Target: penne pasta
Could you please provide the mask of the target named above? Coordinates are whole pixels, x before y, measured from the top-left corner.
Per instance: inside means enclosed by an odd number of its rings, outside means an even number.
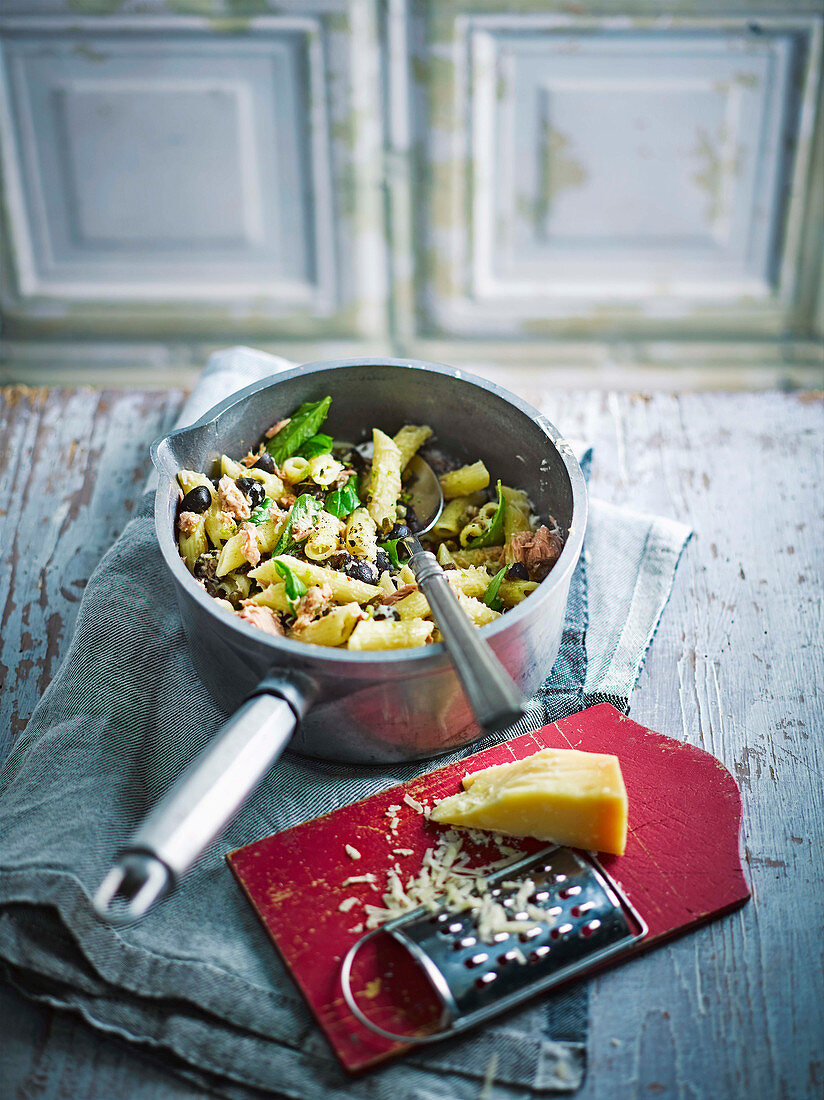
[[[347,643],[348,648],[354,650],[380,650],[406,648],[424,645],[434,632],[434,623],[414,619],[403,621],[382,621],[366,620],[357,624]]]
[[[251,602],[257,605],[268,607],[277,612],[292,615],[294,608],[293,603],[286,594],[285,583],[281,582],[267,585],[264,589],[251,597]]]
[[[215,495],[212,505],[204,514],[206,533],[213,546],[220,548],[222,544],[237,533],[237,524],[232,517],[220,509],[218,500]]]
[[[310,468],[310,464],[308,460],[302,457],[295,456],[287,459],[282,465],[280,469],[284,480],[291,484],[296,484],[306,479]]]
[[[398,601],[394,606],[397,612],[402,620],[422,618],[428,618],[431,613],[427,599],[421,591],[415,591]]]
[[[368,511],[375,523],[379,533],[387,534],[396,522],[398,498],[401,492],[401,453],[391,438],[378,429],[373,429],[373,450],[372,469],[369,493]]]
[[[466,596],[480,599],[484,596],[493,578],[492,574],[483,567],[470,566],[449,571],[447,575],[450,584],[459,592]]]
[[[366,508],[358,508],[348,516],[344,541],[347,551],[358,557],[375,563],[377,556],[377,528],[374,520]]]
[[[189,570],[193,572],[197,559],[209,549],[205,529],[205,520],[202,515],[197,517],[194,529],[188,533],[180,532],[178,540],[179,551]]]
[[[317,484],[323,487],[329,487],[342,472],[344,468],[342,463],[334,459],[329,453],[312,457],[309,461],[307,476]]]
[[[484,504],[481,494],[464,496],[454,498],[445,504],[440,516],[431,529],[431,534],[434,539],[444,539],[456,537],[463,527],[476,512],[479,504]]]
[[[394,442],[400,453],[401,470],[403,471],[411,459],[423,444],[432,434],[432,429],[427,426],[404,425],[394,436]]]
[[[461,606],[475,625],[482,626],[494,621],[500,617],[500,612],[494,610],[479,600],[459,593],[458,600]]]
[[[458,497],[466,496],[486,488],[490,483],[490,475],[483,462],[479,460],[471,465],[466,465],[442,475],[439,479],[445,500],[451,500]]]
[[[342,646],[346,643],[357,623],[364,618],[364,612],[356,601],[331,609],[326,615],[310,623],[302,629],[293,631],[291,636],[300,641],[330,647]]]
[[[199,486],[203,486],[209,490],[213,501],[216,499],[216,493],[213,485],[210,479],[204,474],[189,470],[184,469],[177,472],[177,478],[184,494]]]
[[[467,523],[460,533],[459,540],[462,547],[467,547],[469,542],[478,538],[490,529],[498,507],[497,502],[491,501],[483,505],[474,519]],[[501,534],[501,542],[503,542],[503,534]]]
[[[315,522],[315,526],[307,538],[303,546],[303,551],[306,557],[315,561],[322,561],[327,559],[339,549],[343,528],[341,520],[322,510]]]

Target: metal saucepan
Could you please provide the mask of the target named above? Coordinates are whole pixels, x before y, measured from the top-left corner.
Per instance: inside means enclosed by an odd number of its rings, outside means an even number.
[[[136,831],[96,894],[95,905],[100,917],[114,924],[136,920],[175,884],[231,820],[284,749],[327,760],[368,763],[418,760],[455,750],[482,735],[443,644],[383,652],[331,650],[268,635],[221,608],[193,579],[178,553],[174,530],[179,493],[176,476],[180,468],[211,471],[221,453],[235,455],[255,446],[269,426],[307,401],[333,396],[326,429],[337,438],[360,440],[376,425],[391,434],[405,423],[431,424],[439,445],[461,462],[483,459],[495,478],[527,490],[540,517],[553,516],[568,533],[563,552],[548,577],[525,601],[482,630],[497,658],[528,697],[549,673],[559,648],[571,575],[581,552],[587,517],[586,483],[571,448],[545,416],[493,383],[445,366],[407,360],[363,359],[315,363],[282,373],[234,394],[188,428],[175,431],[155,442],[151,454],[159,474],[154,516],[160,549],[171,574],[195,666],[207,690],[230,718]]]

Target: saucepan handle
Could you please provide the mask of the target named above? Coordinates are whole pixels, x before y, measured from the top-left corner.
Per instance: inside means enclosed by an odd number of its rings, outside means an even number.
[[[296,679],[272,679],[264,681],[187,767],[138,828],[123,849],[95,895],[94,906],[98,915],[109,924],[126,924],[142,918],[181,878],[234,818],[273,763],[280,757],[312,699],[312,688]]]
[[[486,641],[465,613],[436,558],[422,548],[415,535],[405,538],[403,542],[410,556],[409,565],[415,575],[419,587],[425,595],[479,726],[486,731],[495,732],[509,727],[525,714],[525,699]]]

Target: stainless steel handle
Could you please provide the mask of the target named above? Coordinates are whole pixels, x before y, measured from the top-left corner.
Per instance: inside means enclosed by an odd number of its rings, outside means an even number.
[[[493,732],[510,727],[525,713],[525,699],[478,630],[467,617],[434,555],[424,550],[415,536],[409,536],[402,541],[410,555],[409,564],[427,600],[476,718],[482,729]]]
[[[94,906],[99,916],[109,924],[127,924],[145,915],[180,879],[237,814],[262,778],[286,747],[310,700],[290,683],[278,696],[265,691],[244,703],[184,771],[131,837],[95,895]]]

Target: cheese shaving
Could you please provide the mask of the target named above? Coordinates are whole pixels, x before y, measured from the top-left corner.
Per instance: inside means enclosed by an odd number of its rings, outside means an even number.
[[[408,856],[414,854],[414,849],[408,848],[396,848],[392,849],[392,853],[401,856]]]
[[[419,814],[424,814],[425,810],[425,805],[417,800],[408,793],[405,793],[403,800],[407,805],[413,809]]]
[[[525,932],[536,925],[527,920],[514,920],[514,913],[488,895],[486,876],[521,857],[522,852],[511,848],[511,854],[480,868],[469,868],[469,855],[464,851],[462,836],[453,830],[448,830],[439,837],[434,848],[427,849],[420,872],[403,883],[397,863],[388,872],[381,906],[365,904],[366,928],[371,930],[390,920],[421,907],[433,912],[446,900],[449,911],[454,913],[471,912],[477,919],[480,939],[491,944],[496,933]],[[525,912],[526,899],[534,890],[534,882],[519,882],[517,900],[524,902],[514,911]]]
[[[361,853],[352,845],[347,843],[345,846],[345,850],[350,859],[355,860],[359,860],[361,857]]]
[[[372,873],[368,873],[360,876],[351,876],[345,879],[341,885],[346,886],[356,883],[366,883],[373,884],[377,882],[376,876]]]
[[[345,899],[338,907],[339,911],[343,912],[347,912],[357,905],[359,900],[356,896],[352,896]]]

